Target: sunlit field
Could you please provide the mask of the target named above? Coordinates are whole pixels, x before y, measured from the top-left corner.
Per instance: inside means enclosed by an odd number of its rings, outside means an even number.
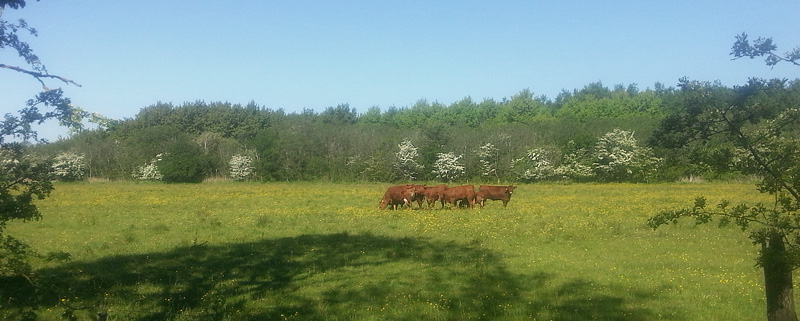
[[[754,264],[757,247],[737,227],[696,226],[689,221],[655,230],[646,227],[646,219],[660,210],[690,205],[695,196],[705,195],[710,201],[762,199],[751,183],[646,184],[538,184],[518,186],[506,210],[499,201],[489,201],[484,209],[449,209],[380,210],[376,207],[388,184],[268,183],[216,182],[192,185],[122,182],[59,184],[51,197],[38,203],[45,219],[29,223],[13,222],[7,232],[24,240],[41,253],[68,252],[71,260],[35,260],[34,286],[24,278],[2,279],[0,313],[7,316],[33,312],[47,320],[69,317],[79,320],[96,320],[98,312],[107,312],[110,320],[663,320],[763,320],[765,314],[762,273]]]

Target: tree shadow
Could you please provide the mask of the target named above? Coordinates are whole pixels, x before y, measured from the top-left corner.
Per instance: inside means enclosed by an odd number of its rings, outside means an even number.
[[[78,308],[85,307],[93,313],[106,310],[114,319],[137,320],[300,320],[375,319],[408,320],[430,319],[453,320],[476,319],[480,320],[521,319],[546,314],[557,319],[649,320],[656,317],[651,310],[634,308],[656,298],[645,295],[610,296],[593,293],[587,282],[579,280],[553,286],[553,277],[544,272],[523,275],[511,273],[498,256],[477,246],[413,238],[398,238],[370,235],[329,234],[325,235],[307,235],[228,245],[199,245],[177,248],[169,252],[114,256],[88,262],[70,262],[57,267],[37,271],[36,286],[21,278],[0,278],[1,314],[32,318],[46,309],[63,309],[67,318],[76,318]]]

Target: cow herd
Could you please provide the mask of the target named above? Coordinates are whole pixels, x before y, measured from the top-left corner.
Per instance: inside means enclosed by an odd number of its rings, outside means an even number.
[[[427,207],[431,209],[438,200],[441,204],[442,209],[445,203],[451,204],[454,207],[465,207],[474,208],[477,203],[482,209],[485,205],[486,200],[501,200],[503,203],[503,207],[506,207],[516,186],[503,186],[481,185],[476,193],[474,185],[466,185],[451,187],[443,184],[435,186],[419,185],[408,184],[389,187],[386,191],[379,205],[380,210],[389,207],[397,209],[405,204],[410,210],[414,202],[418,203],[418,208],[422,208],[424,200],[427,202]]]

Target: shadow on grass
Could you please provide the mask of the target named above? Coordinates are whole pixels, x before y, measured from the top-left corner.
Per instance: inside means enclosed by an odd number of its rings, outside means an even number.
[[[490,320],[546,317],[565,320],[648,320],[656,317],[651,310],[637,308],[656,298],[621,293],[619,297],[593,293],[588,283],[578,280],[555,286],[549,274],[522,275],[511,273],[497,256],[476,246],[411,238],[396,238],[368,235],[331,234],[327,235],[310,235],[219,246],[201,245],[178,248],[170,252],[115,256],[89,262],[71,262],[55,268],[37,270],[37,287],[22,279],[2,278],[0,313],[22,318],[63,313],[67,318],[88,319],[98,312],[107,311],[112,320],[301,320],[374,319],[409,320],[430,319],[453,320],[479,319]],[[81,307],[90,307],[83,311],[74,310]]]

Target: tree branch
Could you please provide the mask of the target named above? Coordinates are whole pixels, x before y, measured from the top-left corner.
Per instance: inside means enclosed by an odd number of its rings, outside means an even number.
[[[27,70],[19,67],[6,65],[7,64],[0,64],[0,68],[4,68],[8,69],[27,74],[37,79],[42,85],[45,90],[49,90],[49,89],[41,78],[51,78],[60,80],[65,83],[75,85],[79,87],[83,86],[69,79],[60,76],[54,75],[33,71]]]
[[[792,195],[796,200],[800,200],[800,193],[792,188],[770,165],[769,162],[765,161],[762,156],[755,147],[751,145],[751,140],[747,135],[742,132],[740,128],[733,123],[727,116],[727,111],[732,109],[735,106],[731,106],[729,109],[721,113],[721,116],[731,130],[739,139],[743,148],[747,150],[759,166],[768,174],[784,189]]]

